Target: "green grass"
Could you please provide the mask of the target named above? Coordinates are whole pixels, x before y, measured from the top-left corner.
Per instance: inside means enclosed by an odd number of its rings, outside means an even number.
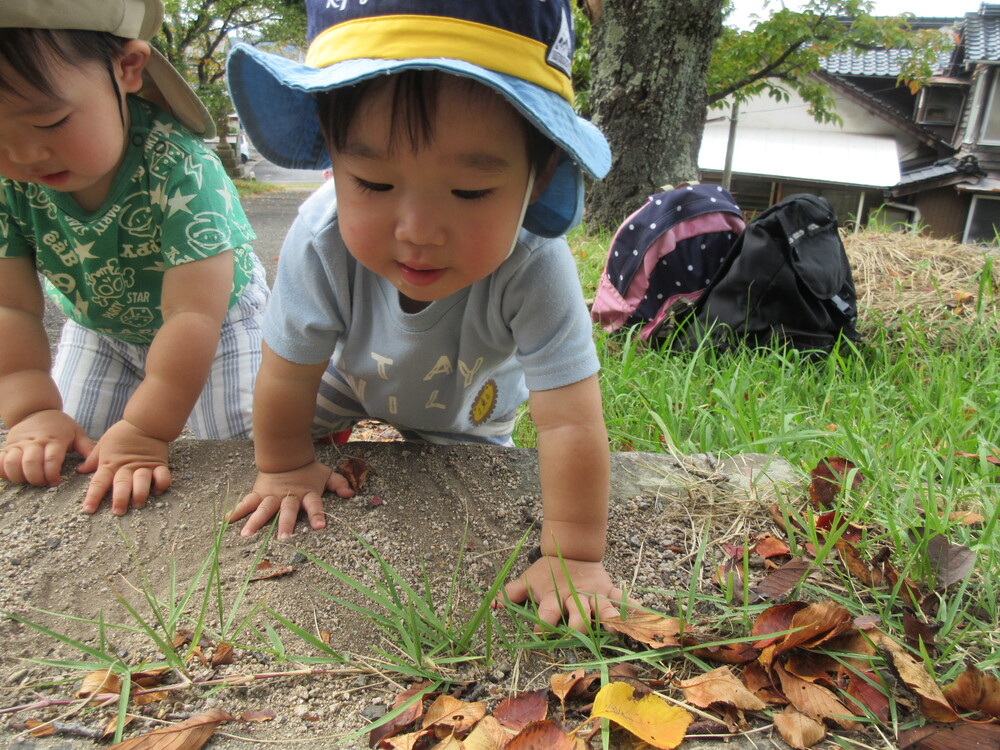
[[[283,186],[271,183],[259,182],[255,180],[239,179],[234,179],[233,182],[237,189],[238,195],[242,198],[253,195],[273,191],[282,190]]]

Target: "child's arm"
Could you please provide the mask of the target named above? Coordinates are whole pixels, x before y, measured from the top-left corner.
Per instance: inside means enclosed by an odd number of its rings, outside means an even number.
[[[605,550],[610,484],[610,458],[597,375],[574,384],[551,390],[530,392],[530,412],[538,434],[538,456],[544,515],[540,543],[542,556],[517,579],[506,585],[505,593],[512,601],[519,602],[531,597],[537,603],[539,618],[553,625],[567,612],[569,627],[581,630],[596,611],[602,618],[617,615],[624,594],[613,583],[602,562]],[[570,582],[578,596],[583,612],[578,608],[570,591]]]
[[[62,411],[62,400],[50,373],[51,360],[49,343],[43,324],[44,300],[33,259],[25,257],[0,259],[0,418],[9,430],[5,445],[0,454],[0,476],[12,482],[39,485],[59,484],[62,465],[68,450],[74,450],[86,457],[94,443],[75,421]]]
[[[112,492],[112,513],[123,515],[129,506],[143,507],[151,491],[156,494],[166,490],[171,480],[167,463],[169,443],[180,434],[204,386],[218,347],[223,321],[227,313],[233,280],[234,259],[231,251],[169,268],[164,273],[161,300],[163,323],[149,347],[144,378],[126,405],[122,419],[107,430],[79,471],[95,471],[83,502],[83,511],[94,513],[108,490]]]
[[[279,513],[278,538],[284,539],[292,535],[300,507],[306,511],[312,529],[325,528],[322,498],[324,490],[335,491],[341,498],[354,495],[345,478],[317,460],[311,437],[311,428],[319,385],[328,363],[310,364],[294,363],[277,355],[265,344],[254,393],[254,432],[255,458],[259,473],[253,489],[230,514],[230,522],[251,515],[240,534],[250,536]]]

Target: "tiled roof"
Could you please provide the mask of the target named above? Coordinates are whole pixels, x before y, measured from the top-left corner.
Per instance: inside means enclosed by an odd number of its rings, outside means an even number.
[[[952,174],[956,174],[958,170],[955,165],[948,163],[939,163],[933,165],[902,174],[899,184],[902,185],[913,183],[921,182]]]
[[[1000,5],[983,3],[977,13],[966,13],[964,33],[965,57],[967,62],[992,61],[1000,61]]]
[[[837,75],[893,77],[900,75],[902,62],[910,55],[909,51],[893,49],[879,49],[864,51],[846,51],[822,59],[820,64],[825,72]],[[950,49],[939,53],[933,74],[940,75],[949,69],[954,51]]]

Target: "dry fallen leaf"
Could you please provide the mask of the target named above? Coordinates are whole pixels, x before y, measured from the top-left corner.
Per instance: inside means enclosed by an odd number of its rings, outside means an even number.
[[[829,508],[835,504],[837,495],[841,490],[846,479],[856,467],[854,463],[842,457],[826,457],[811,472],[812,479],[808,488],[809,496],[818,508]],[[862,482],[862,474],[854,471],[852,481],[852,488],[856,489]]]
[[[566,698],[569,693],[578,682],[584,678],[585,674],[583,668],[579,668],[569,673],[561,673],[553,674],[550,678],[550,691],[559,699],[561,704],[564,704]]]
[[[228,665],[233,663],[234,650],[232,645],[227,643],[220,643],[215,647],[211,661],[212,666]]]
[[[82,679],[80,689],[75,693],[75,698],[87,698],[99,695],[117,695],[121,693],[122,681],[120,676],[108,670],[101,670],[87,673]],[[98,700],[89,702],[91,705],[102,702]]]
[[[803,558],[794,558],[769,574],[752,588],[760,596],[769,599],[778,599],[792,590],[799,582],[808,570],[811,562]]]
[[[242,722],[254,723],[270,721],[277,718],[277,713],[273,709],[267,708],[262,709],[249,710],[242,713],[239,718]]]
[[[812,717],[798,710],[793,706],[788,706],[781,712],[776,712],[773,716],[773,722],[783,740],[792,747],[803,750],[812,746],[824,739],[826,733],[824,725]]]
[[[686,710],[671,705],[657,695],[649,694],[636,701],[632,686],[622,682],[613,682],[602,687],[595,697],[591,718],[606,718],[621,726],[637,737],[654,747],[668,750],[680,744],[693,718]]]
[[[955,722],[960,719],[934,680],[922,664],[905,651],[903,647],[890,638],[882,637],[879,643],[888,656],[886,661],[898,677],[920,700],[921,711],[925,717],[934,722]]]
[[[964,580],[975,565],[976,556],[974,551],[963,545],[952,544],[940,535],[935,535],[927,541],[927,555],[934,568],[938,590],[942,590],[953,584]]]
[[[687,701],[701,708],[706,708],[715,702],[731,705],[742,710],[763,710],[767,705],[747,689],[746,685],[736,677],[727,665],[690,679],[676,682],[677,686],[681,688]]]
[[[813,648],[845,632],[853,626],[851,616],[846,607],[829,601],[824,601],[811,604],[794,614],[791,621],[791,627],[798,629],[776,643],[776,652],[779,653],[796,647]]]
[[[616,616],[602,619],[602,624],[609,632],[627,635],[637,641],[657,648],[667,646],[677,646],[681,645],[677,637],[681,629],[681,622],[677,619],[654,612],[644,611],[630,611],[626,617]]]
[[[1000,748],[1000,725],[992,724],[958,723],[956,724],[932,724],[902,731],[899,735],[899,750],[969,750],[973,748]]]
[[[950,685],[944,688],[943,692],[953,705],[965,711],[976,712],[995,717],[1000,717],[1000,680],[988,673],[981,672],[978,668],[971,664],[967,664],[966,670]]]
[[[787,636],[785,632],[791,629],[792,616],[809,605],[805,602],[794,601],[783,604],[773,605],[760,614],[751,629],[751,634],[759,639],[753,642],[755,648],[764,648]],[[781,635],[772,635],[776,633],[781,633]]]
[[[552,719],[530,724],[520,731],[506,746],[506,750],[585,750],[585,745],[576,737],[568,734]]]
[[[161,728],[147,734],[129,739],[111,746],[107,750],[199,750],[216,730],[219,724],[234,720],[231,714],[221,709],[213,708],[205,712],[194,716],[175,725]]]
[[[422,728],[447,728],[458,734],[463,734],[467,732],[486,714],[486,702],[465,702],[448,695],[439,695],[429,708],[423,718],[422,723]]]
[[[289,566],[273,566],[268,560],[264,559],[257,566],[257,573],[250,577],[249,581],[257,581],[280,577],[294,572],[297,568]]]
[[[547,708],[548,688],[539,690],[519,693],[509,697],[496,706],[493,712],[494,718],[502,725],[508,729],[518,732],[529,724],[544,720],[547,715]]]
[[[773,673],[778,677],[782,692],[787,700],[801,712],[818,720],[829,719],[836,722],[846,729],[855,730],[861,726],[853,719],[853,712],[828,689],[822,686],[805,680],[787,671],[779,664],[775,664],[772,668]]]
[[[485,716],[476,726],[463,741],[463,750],[505,750],[514,735],[507,730],[492,716]]]
[[[766,559],[773,557],[782,556],[790,554],[790,549],[787,543],[769,534],[763,534],[757,538],[754,549],[760,556]]]
[[[369,747],[375,747],[384,738],[392,736],[421,716],[423,712],[423,700],[415,697],[430,686],[429,681],[423,681],[408,688],[397,695],[393,707],[393,711],[409,703],[405,710],[389,721],[369,731]]]
[[[47,737],[55,735],[55,729],[53,725],[53,721],[43,721],[35,719],[27,719],[24,726],[30,730],[30,736],[38,738]]]
[[[356,492],[360,492],[363,487],[369,473],[370,468],[365,460],[358,458],[347,458],[337,468],[337,473],[341,474],[347,481],[350,488]]]

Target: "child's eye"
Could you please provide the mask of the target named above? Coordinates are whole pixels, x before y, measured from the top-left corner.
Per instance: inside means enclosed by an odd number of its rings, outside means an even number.
[[[371,182],[360,178],[354,177],[355,181],[359,189],[363,192],[386,192],[392,190],[392,185],[388,184]]]
[[[67,123],[69,119],[69,114],[55,122],[47,125],[43,125],[35,126],[39,129],[44,130],[53,130],[57,129]]]
[[[452,194],[461,199],[466,200],[479,200],[488,196],[493,191],[489,189],[485,189],[483,190],[453,190]]]

